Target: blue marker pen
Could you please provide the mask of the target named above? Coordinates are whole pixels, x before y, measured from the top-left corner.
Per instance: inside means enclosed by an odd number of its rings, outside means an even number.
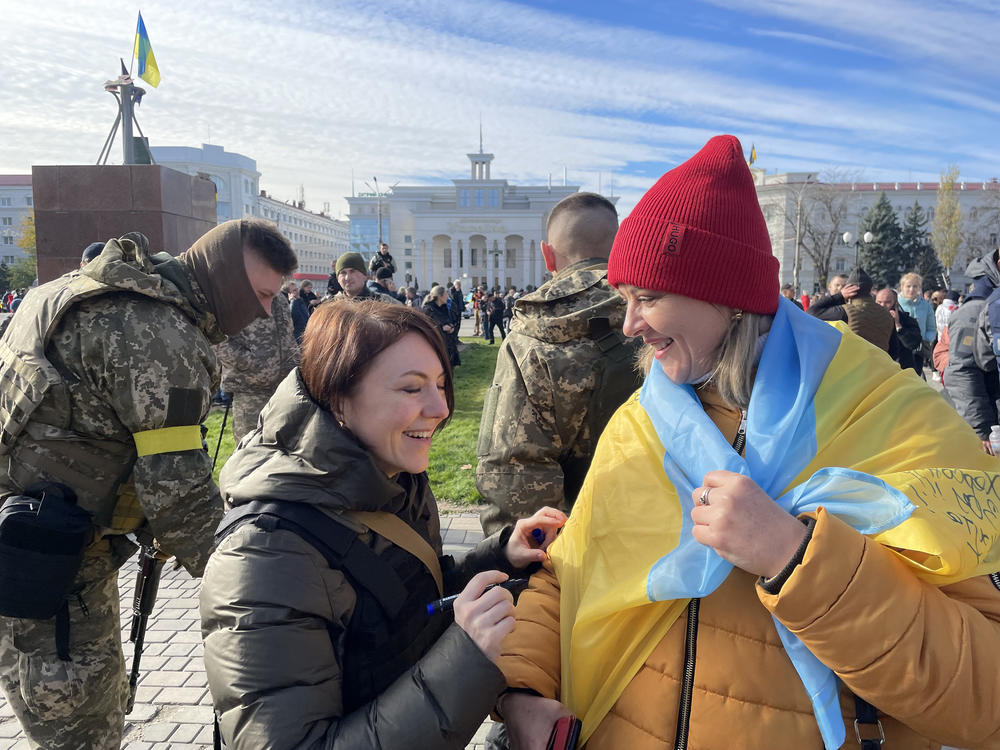
[[[458,595],[453,595],[436,600],[427,605],[427,613],[430,615],[440,612],[448,612],[452,610],[454,606],[454,602],[458,597]],[[529,578],[514,578],[500,583],[487,586],[484,592],[497,586],[513,592],[525,588],[529,582]]]
[[[544,531],[540,528],[535,528],[531,530],[531,535],[535,542],[541,545],[545,540],[545,535]]]

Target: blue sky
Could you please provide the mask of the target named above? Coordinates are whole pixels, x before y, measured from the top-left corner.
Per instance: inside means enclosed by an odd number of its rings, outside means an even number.
[[[328,200],[335,214],[346,209],[352,174],[388,185],[442,182],[468,174],[465,153],[477,149],[480,114],[487,150],[496,155],[492,174],[518,183],[560,181],[565,167],[571,183],[607,192],[612,179],[624,215],[659,175],[692,154],[713,134],[729,131],[757,149],[759,166],[770,170],[835,172],[867,180],[933,180],[952,162],[969,181],[999,176],[1000,70],[993,51],[1000,36],[1000,3],[980,0],[947,3],[928,0],[718,0],[679,2],[499,2],[492,0],[286,1],[171,0],[144,4],[141,9],[163,79],[138,110],[140,124],[153,145],[218,144],[256,159],[263,187],[278,199],[292,198],[301,183],[309,207],[317,210]],[[0,36],[5,62],[0,91],[0,173],[26,173],[32,164],[93,163],[115,116],[114,101],[101,88],[131,51],[138,6],[106,0],[49,0],[42,13],[26,1],[7,5]]]

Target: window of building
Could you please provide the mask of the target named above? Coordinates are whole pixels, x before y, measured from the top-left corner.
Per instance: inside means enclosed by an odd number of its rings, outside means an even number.
[[[0,223],[5,226],[11,226],[12,224],[12,217],[6,216],[1,219]]]
[[[516,248],[509,246],[506,249],[506,268],[517,268],[516,261]]]
[[[474,189],[474,207],[484,207],[484,198],[485,198],[483,189]]]
[[[998,244],[998,233],[991,233],[989,243],[990,247],[996,248]]]
[[[452,251],[450,247],[444,247],[443,250],[443,268],[452,268]]]
[[[3,262],[8,265],[12,265],[15,260],[15,256],[11,256],[7,255],[9,256],[3,256]]]
[[[404,249],[404,256],[412,256],[412,248],[408,247]]]
[[[25,199],[25,204],[30,207],[33,206],[33,200],[32,196],[26,196]]]
[[[491,208],[497,208],[499,204],[499,198],[497,189],[490,189],[488,194],[489,206]]]
[[[470,265],[474,267],[477,265],[477,248],[473,247],[470,250]]]
[[[404,243],[411,243],[412,241],[412,236],[410,235],[404,235]]]
[[[459,267],[464,267],[464,249],[460,246],[458,249],[458,255],[459,259],[458,263]]]
[[[0,206],[8,206],[8,207],[12,205],[12,199],[9,197],[0,197]]]
[[[14,240],[13,236],[8,235],[3,237],[3,244],[6,245],[12,245],[14,244]]]
[[[460,207],[469,207],[470,204],[469,199],[470,198],[468,189],[461,189],[459,192],[459,199]]]
[[[405,270],[411,270],[413,266],[412,267],[412,262],[408,261],[404,263],[404,266]]]
[[[837,258],[835,262],[835,268],[836,272],[840,273],[846,271],[846,260],[843,258]]]

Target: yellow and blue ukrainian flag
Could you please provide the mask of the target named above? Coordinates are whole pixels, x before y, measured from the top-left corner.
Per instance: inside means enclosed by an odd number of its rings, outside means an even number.
[[[134,55],[139,63],[138,76],[154,87],[158,87],[161,80],[155,57],[152,50],[150,41],[140,12],[138,18],[134,48]]]
[[[903,371],[882,352],[837,324],[830,326],[781,300],[764,348],[748,410],[746,455],[738,455],[715,427],[690,386],[672,384],[655,362],[641,390],[618,410],[601,436],[591,467],[567,525],[549,551],[560,583],[562,700],[583,722],[583,739],[589,737],[692,597],[707,596],[726,579],[732,565],[691,537],[692,492],[709,470],[724,469],[748,475],[791,515],[821,507],[892,550],[921,579],[941,586],[1000,568],[1000,525],[977,521],[977,508],[987,507],[992,519],[1000,511],[987,489],[996,483],[1000,462],[982,452],[978,439],[948,404],[909,371]],[[814,715],[827,748],[839,748],[844,739],[836,678],[797,638],[775,620],[780,639],[813,701]]]

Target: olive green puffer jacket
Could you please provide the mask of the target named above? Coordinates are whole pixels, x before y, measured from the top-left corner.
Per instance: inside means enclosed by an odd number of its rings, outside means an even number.
[[[261,749],[463,748],[471,739],[505,685],[502,674],[461,628],[453,623],[424,656],[374,700],[349,713],[342,676],[345,634],[357,597],[347,577],[297,534],[279,529],[268,532],[248,523],[224,539],[209,561],[202,588],[200,605],[208,681],[225,743],[230,750]],[[335,517],[342,510],[389,511],[406,521],[441,554],[440,524],[434,499],[424,477],[404,476],[393,482],[376,468],[368,452],[309,397],[295,368],[282,383],[262,413],[262,425],[232,457],[220,475],[224,499],[233,506],[260,499],[306,502]],[[448,557],[441,558],[447,592],[457,591],[476,570],[505,567],[502,549],[510,529],[485,540],[458,565]],[[380,554],[391,542],[358,526],[364,540]]]

